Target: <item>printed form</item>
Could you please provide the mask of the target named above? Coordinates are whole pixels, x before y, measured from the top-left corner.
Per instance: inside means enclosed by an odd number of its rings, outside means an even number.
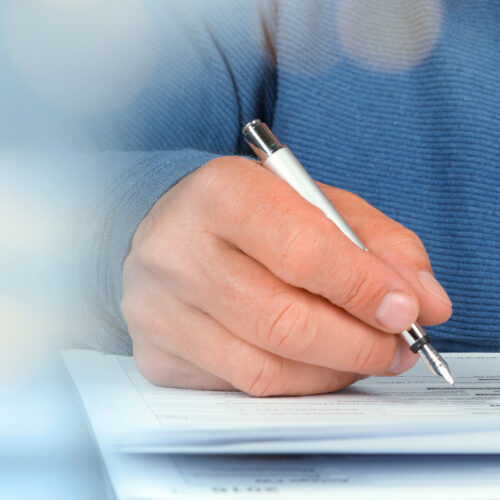
[[[445,355],[455,377],[456,385],[450,386],[434,375],[420,362],[408,373],[395,377],[373,377],[359,382],[340,392],[320,396],[256,398],[237,392],[199,391],[154,387],[139,374],[131,357],[107,355],[92,351],[65,351],[63,356],[78,391],[99,444],[113,451],[150,454],[161,453],[376,453],[479,453],[500,454],[500,353],[489,354],[449,353]]]
[[[317,500],[341,499],[346,500],[500,500],[500,458],[494,455],[373,455],[207,455],[115,454],[104,458],[117,500],[156,499],[253,499],[272,500],[313,498]]]

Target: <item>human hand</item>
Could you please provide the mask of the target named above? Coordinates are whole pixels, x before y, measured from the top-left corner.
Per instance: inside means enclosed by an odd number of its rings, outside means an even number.
[[[144,376],[157,385],[204,389],[238,389],[255,396],[315,394],[334,391],[350,385],[363,376],[399,374],[407,370],[419,359],[397,333],[408,328],[417,318],[424,325],[445,322],[451,314],[451,303],[441,286],[434,280],[426,251],[417,236],[352,193],[321,184],[323,190],[371,252],[365,252],[357,247],[318,209],[307,202],[283,181],[249,160],[237,157],[222,157],[211,161],[185,178],[164,194],[138,228],[124,266],[122,311],[132,337],[137,367]]]

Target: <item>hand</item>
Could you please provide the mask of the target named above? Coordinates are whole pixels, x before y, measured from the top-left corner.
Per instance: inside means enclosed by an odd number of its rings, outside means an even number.
[[[211,161],[179,182],[159,200],[137,230],[124,266],[122,310],[133,341],[136,364],[140,372],[154,384],[174,387],[208,389],[238,389],[255,396],[312,394],[336,391],[370,374],[391,375],[407,371],[419,359],[396,334],[407,328],[418,318],[422,324],[435,324],[447,320],[451,313],[451,301],[433,276],[429,260],[421,241],[415,234],[389,218],[352,193],[321,184],[321,188],[370,250],[364,252],[347,239],[333,223],[286,184],[252,161],[236,157],[223,157]]]

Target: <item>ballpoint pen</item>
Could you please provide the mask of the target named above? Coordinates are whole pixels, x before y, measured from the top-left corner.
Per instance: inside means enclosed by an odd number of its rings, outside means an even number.
[[[280,143],[266,124],[257,119],[250,122],[243,128],[242,132],[247,142],[264,167],[278,177],[284,180],[304,198],[310,203],[320,209],[355,245],[364,250],[368,250],[298,160],[288,148]],[[430,340],[421,326],[415,322],[409,329],[401,332],[401,336],[405,339],[412,351],[419,354],[426,364],[431,372],[441,376],[450,384],[454,384],[453,378],[445,361],[431,345]]]

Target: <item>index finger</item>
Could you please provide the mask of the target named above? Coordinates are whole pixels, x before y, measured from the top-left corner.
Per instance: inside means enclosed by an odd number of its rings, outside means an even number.
[[[197,198],[206,227],[261,263],[282,280],[292,285],[322,296],[364,322],[387,332],[397,333],[409,327],[418,318],[419,306],[417,296],[407,282],[386,264],[373,255],[358,248],[317,208],[310,204],[282,180],[275,177],[252,161],[236,157],[228,157],[219,159],[206,169],[198,185]]]

